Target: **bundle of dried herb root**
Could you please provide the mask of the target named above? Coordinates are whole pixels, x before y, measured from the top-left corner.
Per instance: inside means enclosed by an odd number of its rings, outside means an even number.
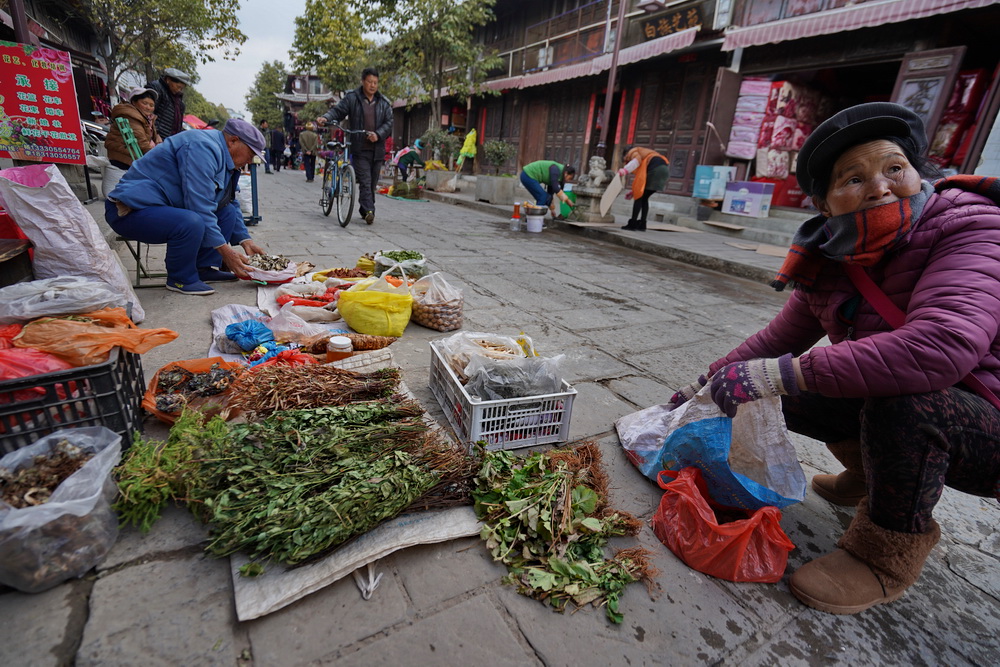
[[[400,381],[399,369],[385,368],[369,373],[359,373],[327,365],[311,364],[297,367],[271,366],[256,369],[242,374],[232,385],[230,407],[241,410],[246,414],[248,421],[282,410],[308,409],[390,397],[396,392]]]
[[[477,514],[485,523],[481,533],[495,560],[505,562],[510,573],[506,580],[517,586],[520,593],[543,601],[561,612],[569,606],[603,605],[610,620],[618,624],[624,619],[618,607],[620,596],[628,584],[642,580],[649,585],[656,572],[649,562],[649,552],[641,548],[622,550],[609,559],[604,555],[604,547],[611,536],[636,535],[642,524],[632,515],[611,509],[607,504],[608,480],[602,468],[600,451],[596,444],[587,444],[575,449],[533,454],[521,460],[507,451],[486,452],[473,493]]]
[[[459,474],[474,469],[465,453],[437,435],[421,420],[423,410],[414,402],[374,401],[324,408],[276,412],[259,423],[233,425],[226,443],[202,460],[197,485],[192,488],[193,499],[201,502],[200,515],[214,527],[208,549],[219,556],[245,550],[253,559],[268,558],[294,566],[310,560],[396,516],[426,495],[439,492]]]

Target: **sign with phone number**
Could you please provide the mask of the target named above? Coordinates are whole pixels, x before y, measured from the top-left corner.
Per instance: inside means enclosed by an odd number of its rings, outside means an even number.
[[[86,158],[70,58],[68,52],[0,40],[0,156],[29,161],[84,164]]]

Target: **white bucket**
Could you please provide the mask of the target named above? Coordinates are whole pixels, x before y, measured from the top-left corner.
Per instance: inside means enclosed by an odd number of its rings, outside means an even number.
[[[528,215],[526,218],[526,225],[527,231],[537,233],[542,231],[543,227],[543,222],[544,216],[536,216]]]

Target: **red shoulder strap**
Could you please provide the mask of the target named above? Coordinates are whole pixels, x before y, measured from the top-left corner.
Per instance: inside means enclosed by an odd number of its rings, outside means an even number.
[[[905,322],[905,313],[894,304],[883,291],[874,282],[861,266],[856,264],[844,263],[845,271],[852,282],[886,322],[895,329],[901,327]],[[1000,399],[980,380],[971,373],[961,380],[968,387],[995,407],[1000,410]]]

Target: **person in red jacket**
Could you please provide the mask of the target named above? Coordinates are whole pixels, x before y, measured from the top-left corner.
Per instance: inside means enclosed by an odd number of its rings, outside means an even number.
[[[808,606],[830,613],[849,614],[898,599],[916,580],[941,531],[931,514],[945,486],[981,497],[1000,497],[1000,333],[1000,179],[959,175],[932,183],[922,177],[934,174],[925,157],[927,142],[922,120],[906,107],[889,103],[870,103],[848,108],[822,123],[806,141],[798,157],[796,177],[804,192],[811,196],[821,215],[802,224],[773,286],[780,289],[793,280],[796,288],[776,319],[709,368],[713,400],[731,417],[740,405],[766,396],[779,396],[789,429],[824,442],[847,469],[838,475],[816,475],[812,482],[813,491],[837,505],[858,506],[856,515],[834,551],[803,566],[789,578],[790,591]],[[672,397],[674,404],[683,403],[706,382],[704,376]],[[826,335],[832,344],[813,348]]]

